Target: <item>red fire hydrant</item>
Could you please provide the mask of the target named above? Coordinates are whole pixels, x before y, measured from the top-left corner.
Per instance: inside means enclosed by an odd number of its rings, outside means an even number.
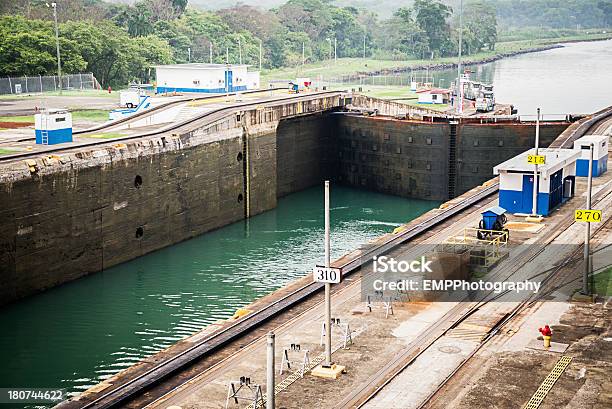
[[[544,342],[544,346],[545,348],[549,348],[551,344],[550,345],[551,341],[552,331],[548,325],[545,325],[544,328],[540,328],[538,329],[541,334],[542,334]]]
[[[110,85],[108,88],[108,93],[110,94],[112,91],[112,89]]]

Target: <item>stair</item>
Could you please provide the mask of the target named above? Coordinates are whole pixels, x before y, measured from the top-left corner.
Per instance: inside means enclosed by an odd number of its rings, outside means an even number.
[[[49,143],[49,137],[48,130],[41,130],[41,144],[46,145],[50,144]]]
[[[448,198],[451,199],[456,197],[457,169],[457,129],[458,121],[452,121],[450,123],[449,147],[448,168]]]

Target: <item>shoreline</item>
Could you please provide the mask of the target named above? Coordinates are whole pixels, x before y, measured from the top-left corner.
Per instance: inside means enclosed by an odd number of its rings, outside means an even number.
[[[462,62],[462,66],[471,66],[490,63],[501,59],[520,55],[545,51],[553,49],[563,48],[564,44],[584,42],[607,41],[612,40],[612,35],[604,38],[576,39],[569,39],[565,41],[558,39],[549,44],[512,51],[498,53],[490,56]],[[434,71],[457,68],[457,62],[437,62],[439,63],[426,64],[422,63],[412,66],[408,65],[389,68],[384,68],[373,71],[359,71],[338,76],[333,80],[344,81],[359,80],[360,78],[369,77],[380,75],[389,75],[411,71],[423,71],[427,70]]]

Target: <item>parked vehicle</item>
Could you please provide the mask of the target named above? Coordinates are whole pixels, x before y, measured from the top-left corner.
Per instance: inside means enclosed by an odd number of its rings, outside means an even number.
[[[475,105],[476,111],[481,112],[488,112],[493,111],[495,106],[494,95],[492,91],[482,91],[476,101]]]

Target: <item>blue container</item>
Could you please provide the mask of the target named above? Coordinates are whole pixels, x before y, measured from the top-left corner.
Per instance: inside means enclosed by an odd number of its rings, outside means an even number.
[[[494,225],[497,220],[499,216],[504,215],[507,210],[499,206],[494,206],[482,212],[483,229],[488,230],[493,230]]]

